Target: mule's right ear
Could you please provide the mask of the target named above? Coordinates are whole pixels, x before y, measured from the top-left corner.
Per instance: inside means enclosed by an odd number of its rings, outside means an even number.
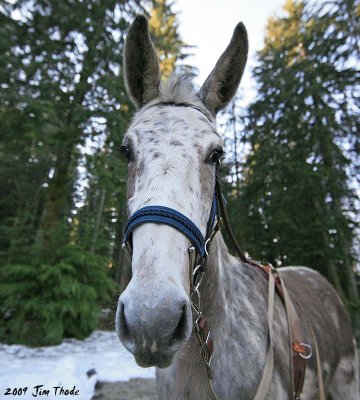
[[[147,19],[142,15],[138,15],[135,19],[130,28],[125,42],[124,55],[124,72],[126,88],[129,95],[135,106],[139,108],[158,96],[159,91],[160,75],[159,63],[157,55],[149,34]]]

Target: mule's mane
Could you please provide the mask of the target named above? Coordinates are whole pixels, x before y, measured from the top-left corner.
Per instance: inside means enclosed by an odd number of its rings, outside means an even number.
[[[161,81],[160,86],[160,90],[159,97],[162,101],[166,102],[181,103],[193,103],[197,105],[202,104],[193,85],[192,80],[190,75],[185,74],[179,75],[173,72],[168,79]]]

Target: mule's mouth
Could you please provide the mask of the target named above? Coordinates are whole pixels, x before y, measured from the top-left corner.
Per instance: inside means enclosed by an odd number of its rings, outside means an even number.
[[[159,352],[153,352],[149,350],[150,351],[142,351],[144,352],[134,354],[135,360],[137,364],[141,367],[146,368],[155,366],[156,367],[161,368],[165,368],[169,367],[172,363],[174,356],[174,354],[167,354]]]

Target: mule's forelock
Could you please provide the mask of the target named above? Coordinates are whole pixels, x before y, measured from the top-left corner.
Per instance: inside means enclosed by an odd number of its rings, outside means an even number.
[[[201,100],[199,99],[197,91],[194,88],[192,82],[192,76],[184,74],[180,75],[173,73],[167,80],[161,81],[160,88],[159,96],[161,102],[179,104],[185,103],[203,106]]]

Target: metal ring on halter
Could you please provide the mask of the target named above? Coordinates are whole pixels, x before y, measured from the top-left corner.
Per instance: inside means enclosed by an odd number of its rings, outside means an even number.
[[[299,353],[299,356],[306,360],[311,358],[312,356],[312,347],[308,344],[304,343],[300,343],[300,345],[301,345],[307,349],[308,349],[308,354],[305,355],[301,353]]]
[[[208,245],[212,238],[213,237],[209,237],[205,242],[205,248],[204,246],[205,255],[207,256],[209,255],[210,247],[208,250]]]

